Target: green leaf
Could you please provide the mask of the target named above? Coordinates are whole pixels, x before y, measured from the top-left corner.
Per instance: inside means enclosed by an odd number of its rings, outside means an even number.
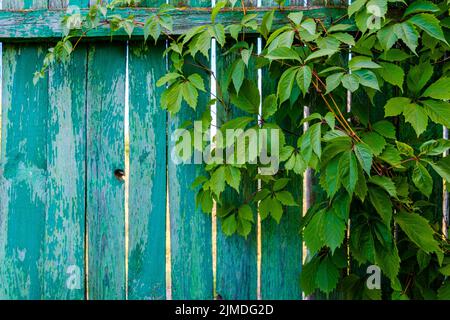
[[[240,89],[245,77],[245,64],[243,60],[239,59],[234,65],[234,67],[232,73],[232,80],[237,94],[239,94]]]
[[[439,21],[434,15],[427,13],[423,13],[421,14],[417,14],[410,18],[408,21],[412,23],[420,28],[430,35],[432,37],[444,42],[445,43],[447,43],[442,30],[440,26]]]
[[[217,2],[213,8],[211,12],[211,21],[214,25],[217,14],[221,11],[220,10],[226,6],[227,2],[226,0],[222,0],[222,1]]]
[[[388,50],[397,42],[398,38],[394,31],[394,27],[393,25],[389,25],[380,29],[377,33],[377,38],[379,41],[382,47],[386,52]]]
[[[281,75],[279,82],[278,81],[277,93],[280,103],[280,104],[289,99],[291,95],[292,90],[296,74],[298,67],[292,67],[288,69]]]
[[[444,139],[439,139],[437,140],[430,140],[423,143],[420,147],[420,152],[430,156],[434,156],[441,155],[450,148],[450,140]]]
[[[375,132],[368,132],[361,135],[361,137],[362,141],[367,144],[370,148],[373,154],[373,155],[377,156],[381,154],[384,149],[386,145],[386,141],[382,136]]]
[[[332,253],[334,253],[335,249],[339,247],[342,243],[345,237],[346,223],[334,210],[330,210],[325,212],[322,222],[322,230],[321,234],[323,235],[323,240],[325,244],[330,248]]]
[[[254,222],[254,218],[252,209],[251,208],[248,204],[245,204],[241,206],[238,211],[238,215],[240,219],[245,220],[252,222]]]
[[[392,197],[397,198],[397,191],[396,187],[394,183],[390,178],[383,176],[372,176],[369,180],[369,182],[378,186],[382,188]]]
[[[384,120],[382,120],[372,125],[372,129],[379,134],[385,137],[386,138],[392,139],[396,139],[396,130],[394,126],[391,122]]]
[[[233,214],[223,219],[222,224],[222,231],[223,231],[225,235],[230,236],[235,233],[237,229],[237,225],[236,216]]]
[[[314,152],[317,156],[319,159],[321,156],[322,151],[321,146],[321,123],[316,123],[310,127],[308,131],[309,131],[311,135],[310,138],[311,145]]]
[[[448,182],[450,181],[450,156],[446,156],[436,163],[434,163],[430,162],[430,164],[435,171],[445,180]]]
[[[310,221],[305,228],[303,232],[305,244],[312,254],[316,253],[320,249],[323,247],[324,243],[321,237],[322,235],[322,228],[325,211],[321,210],[316,212]]]
[[[287,184],[289,183],[290,179],[286,178],[282,178],[277,180],[276,180],[273,186],[273,190],[275,191],[279,191],[286,187]]]
[[[292,21],[295,25],[299,25],[301,22],[303,18],[303,12],[299,11],[300,12],[292,12],[288,14],[288,19]]]
[[[179,83],[175,83],[162,93],[161,100],[161,105],[163,109],[167,109],[171,114],[173,114],[177,113],[180,109],[183,96],[182,91],[182,87]]]
[[[263,102],[262,107],[262,116],[264,120],[267,119],[274,114],[277,110],[278,105],[277,104],[277,98],[275,94],[271,94],[271,95],[266,96]]]
[[[359,87],[359,77],[353,74],[347,74],[343,76],[341,81],[344,88],[345,88],[352,92],[356,91]]]
[[[433,74],[433,66],[427,61],[411,67],[408,73],[407,80],[407,84],[410,91],[414,93],[419,93],[431,78]]]
[[[219,166],[214,172],[211,176],[210,182],[209,184],[211,191],[215,193],[218,197],[225,189],[225,166]]]
[[[366,4],[367,0],[357,0],[353,2],[352,2],[350,6],[348,8],[348,14],[350,18],[355,12],[357,12]]]
[[[447,127],[450,127],[450,103],[443,101],[430,100],[422,101],[424,110],[433,122],[441,124]]]
[[[185,82],[181,84],[182,94],[184,99],[192,109],[196,109],[198,98],[198,92],[194,85],[193,85],[189,82]]]
[[[181,77],[182,75],[178,73],[168,73],[163,76],[156,82],[156,86],[159,87],[171,82]]]
[[[339,171],[340,179],[344,187],[350,195],[354,192],[358,177],[358,167],[356,158],[353,152],[345,152],[340,156],[339,167]]]
[[[414,129],[418,137],[425,131],[428,124],[428,117],[424,109],[420,106],[416,104],[412,103],[404,107],[403,115],[405,116],[405,121],[410,123]]]
[[[235,167],[231,166],[226,166],[225,173],[225,179],[227,183],[239,193],[239,188],[241,177],[241,173],[239,169]]]
[[[375,209],[382,219],[386,226],[389,226],[392,218],[392,204],[390,199],[387,193],[383,190],[377,187],[372,187],[374,188],[369,188],[369,198],[371,202]]]
[[[204,83],[202,77],[198,74],[194,73],[196,74],[191,74],[188,78],[189,82],[193,85],[199,90],[203,91],[203,92],[207,91],[205,89]]]
[[[434,238],[434,233],[433,229],[429,226],[428,220],[419,215],[415,213],[408,213],[401,211],[394,217],[395,221],[405,233],[412,242],[413,242],[420,248],[427,253],[434,252],[441,252],[438,243]]]
[[[270,10],[272,11],[269,11],[264,14],[260,28],[260,32],[266,40],[271,30],[274,16],[275,10]]]
[[[326,79],[326,89],[327,89],[326,93],[330,93],[331,92],[338,87],[344,74],[343,72],[339,72],[341,73],[336,73],[328,76]]]
[[[327,256],[327,257],[322,260],[319,265],[317,271],[316,278],[316,282],[320,290],[326,293],[330,293],[336,288],[339,278],[339,271],[337,267],[333,263],[331,258]]]
[[[319,265],[320,260],[316,257],[315,257],[310,261],[303,265],[302,271],[300,275],[300,281],[301,287],[305,294],[305,295],[309,295],[315,291],[317,289],[316,278],[317,269]]]
[[[372,71],[363,69],[365,70],[357,70],[352,73],[356,75],[359,77],[359,81],[361,85],[377,90],[379,90],[379,86],[378,81],[376,76]]]
[[[450,280],[448,279],[446,279],[446,280],[443,284],[438,290],[438,299],[441,300],[450,300]]]
[[[395,86],[398,86],[403,93],[404,70],[400,66],[391,63],[381,62],[382,69],[379,69],[378,72],[385,81]]]
[[[439,7],[438,7],[434,4],[432,2],[419,0],[412,3],[408,5],[405,11],[403,16],[405,17],[411,14],[422,12],[437,12],[439,11]]]
[[[326,167],[325,172],[322,172],[321,176],[320,177],[320,183],[322,187],[327,193],[328,194],[329,198],[331,198],[335,195],[338,190],[340,186],[340,178],[338,168],[339,161],[339,157],[335,157],[330,161]]]
[[[431,194],[433,186],[433,180],[427,169],[419,162],[416,162],[416,164],[413,171],[412,178],[413,181],[415,185],[423,194],[429,198]]]
[[[411,103],[411,99],[404,97],[397,97],[389,99],[384,107],[385,111],[385,117],[391,116],[395,116],[399,115],[404,112],[405,107]]]
[[[339,41],[348,45],[353,46],[355,45],[355,41],[353,36],[351,34],[347,33],[335,33],[331,36],[333,37],[339,40]],[[330,32],[329,29],[328,32]]]
[[[353,71],[361,69],[367,69],[380,68],[381,66],[376,63],[373,62],[371,58],[364,56],[355,56],[357,57],[352,57],[348,64],[350,69]]]
[[[252,114],[258,114],[259,112],[260,98],[260,94],[257,85],[252,80],[244,79],[239,95],[234,93],[230,93],[231,101],[233,105],[246,112]]]
[[[436,99],[445,100],[450,99],[450,78],[448,77],[443,77],[438,80],[429,86],[422,95],[422,97],[430,97]]]
[[[316,51],[315,51],[308,56],[305,60],[305,62],[307,62],[313,59],[314,59],[325,56],[330,56],[337,52],[336,50],[330,49],[321,49]]]
[[[398,23],[394,25],[394,29],[393,30],[396,36],[404,42],[412,52],[416,53],[416,47],[417,49],[419,35],[417,31],[411,23],[406,21],[407,22]]]
[[[414,149],[409,145],[405,143],[398,141],[396,141],[396,145],[400,153],[411,157],[414,156]]]
[[[373,155],[371,150],[369,146],[363,142],[360,142],[356,144],[354,148],[354,152],[361,166],[370,177],[370,173],[372,164],[372,159]]]
[[[301,62],[301,60],[297,52],[294,50],[290,48],[286,47],[279,47],[275,49],[266,54],[265,57],[270,60],[295,60]]]
[[[312,72],[309,66],[305,65],[305,66],[300,67],[296,75],[296,82],[303,94],[304,97],[308,91],[309,87],[311,83],[312,76]]]
[[[444,266],[440,268],[439,267],[439,272],[446,276],[450,276],[450,264],[449,264],[445,266]]]
[[[295,201],[292,195],[289,191],[278,191],[280,192],[276,192],[275,196],[277,200],[279,200],[283,205],[288,206],[298,206],[298,205]]]

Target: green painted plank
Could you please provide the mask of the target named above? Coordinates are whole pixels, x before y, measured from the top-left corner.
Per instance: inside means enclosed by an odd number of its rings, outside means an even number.
[[[279,224],[270,217],[261,222],[261,299],[301,299],[302,295],[301,289],[299,285],[299,280],[302,267],[302,240],[299,234],[299,225],[302,214],[302,200],[303,178],[291,175],[287,176],[291,180],[287,187],[300,207],[289,207],[285,209],[283,216]],[[270,78],[269,72],[266,68],[262,70],[262,91],[263,98],[266,96],[276,92],[276,81]],[[287,112],[283,121],[283,127],[292,132],[298,131],[297,123],[292,123],[289,119],[288,115],[296,114],[294,112]],[[291,134],[285,133],[287,142],[292,145],[296,144],[297,138]],[[293,106],[299,110],[303,110],[302,106]],[[268,1],[267,5],[271,5]]]
[[[165,111],[161,109],[159,103],[163,88],[156,86],[156,81],[166,73],[166,64],[161,62],[164,46],[147,46],[139,42],[130,44],[129,50],[130,108],[129,116],[130,138],[129,207],[129,242],[128,295],[129,299],[164,299],[166,295],[166,232],[166,163],[167,159],[166,150],[166,137],[167,115]]]
[[[33,86],[33,71],[39,67],[44,56],[44,48],[22,45],[3,45],[2,149],[0,167],[0,298],[7,299],[40,299],[42,290],[42,270],[45,229],[46,189],[46,175],[47,108],[48,102],[47,83],[43,81]]]
[[[257,299],[257,224],[255,223],[252,231],[246,239],[236,234],[228,238],[222,231],[220,220],[218,218],[217,229],[217,258],[216,293],[226,300],[235,299]],[[231,188],[227,188],[222,198],[223,205],[240,205],[256,190],[257,184],[251,177],[242,176],[242,189],[239,195]],[[222,54],[227,49],[217,49],[217,78],[220,83],[224,83],[225,74],[229,67],[233,62],[235,58],[231,55],[223,56]],[[218,103],[217,108],[218,125],[228,120],[241,116],[249,116],[232,105],[230,112],[226,112],[224,106]],[[257,71],[255,67],[250,64],[249,68],[246,72],[246,78],[257,79]],[[255,221],[257,221],[256,216],[256,208],[253,208],[255,213]]]
[[[0,11],[0,41],[10,42],[13,41],[36,41],[36,39],[49,38],[57,39],[62,37],[62,29],[61,20],[65,13],[63,10],[33,10],[29,11]],[[302,10],[305,17],[313,17],[322,20],[325,26],[329,26],[333,18],[336,19],[346,15],[347,9],[340,7],[314,7],[310,8],[298,7],[286,7],[281,11],[276,11],[272,28],[274,30],[286,24],[286,17],[290,12]],[[180,34],[193,27],[210,24],[211,18],[210,9],[191,8],[193,9],[187,9],[177,10],[172,13],[174,22],[172,34]],[[145,22],[146,18],[156,9],[134,8],[116,8],[113,13],[123,17],[127,17],[132,14],[137,22]],[[224,25],[228,25],[241,22],[243,14],[240,8],[236,8],[232,11],[224,11],[219,13],[215,21]],[[111,33],[109,28],[105,26],[101,26],[87,33],[87,38],[110,38]],[[253,8],[247,11],[248,14],[253,13],[257,14],[257,21],[261,22],[263,16],[266,11],[274,8],[263,8],[259,9]],[[126,40],[129,39],[125,32],[122,30],[114,33],[115,37],[120,37]],[[136,28],[134,34],[136,36],[142,38],[143,34],[142,28]],[[88,10],[83,8],[82,14],[87,14]],[[247,30],[247,33],[255,33],[251,30]],[[341,21],[345,23],[349,21],[345,19]]]
[[[204,165],[196,164],[177,164],[169,157],[168,162],[169,186],[170,228],[171,244],[171,286],[173,299],[213,299],[212,242],[212,230],[211,217],[205,214],[195,206],[195,198],[196,192],[191,189],[191,185],[197,176],[202,175],[204,171]],[[192,121],[200,118],[210,98],[208,93],[200,93],[198,101],[197,110],[194,111],[184,103],[179,113],[170,118],[169,134],[170,138],[169,147],[169,156],[174,147],[173,134],[185,121]],[[199,68],[193,67],[187,72],[196,72],[203,76],[205,86],[209,91],[210,77]],[[210,1],[192,1],[188,3],[181,3],[183,5],[210,7]],[[188,25],[193,26],[189,21]],[[208,63],[206,60],[201,62]]]
[[[123,299],[125,295],[125,248],[124,183],[115,176],[115,170],[124,170],[124,118],[125,96],[125,74],[126,52],[124,44],[100,43],[90,47],[88,57],[87,102],[87,208],[88,245],[88,295],[90,299]]]
[[[44,287],[43,297],[47,299],[83,299],[85,294],[84,280],[85,276],[85,193],[86,123],[85,119],[86,111],[86,89],[85,85],[86,79],[85,66],[87,62],[87,54],[86,47],[82,47],[75,51],[70,60],[50,68],[48,77],[49,85],[48,132],[47,167],[48,172],[47,195],[46,236],[45,240]]]

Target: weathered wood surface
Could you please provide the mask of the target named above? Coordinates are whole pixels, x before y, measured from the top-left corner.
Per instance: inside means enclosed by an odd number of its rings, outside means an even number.
[[[124,170],[125,151],[124,146],[125,71],[126,61],[126,46],[108,43],[104,44],[98,43],[90,48],[88,58],[87,109],[87,189],[88,265],[88,277],[89,283],[88,294],[90,299],[125,299],[125,246],[124,183],[115,174],[116,170]]]
[[[43,291],[44,277],[44,262],[45,222],[47,199],[46,187],[47,169],[47,123],[48,87],[46,81],[34,86],[32,76],[29,71],[37,68],[43,58],[45,47],[41,45],[36,46],[18,45],[4,45],[2,59],[3,70],[2,93],[2,124],[0,165],[0,299],[40,299]],[[12,9],[42,8],[46,6],[40,0],[24,2],[17,0],[3,2],[4,7]]]
[[[216,292],[219,296],[226,300],[245,299],[257,299],[257,234],[258,230],[257,215],[257,210],[256,206],[252,206],[254,214],[254,223],[251,233],[245,238],[237,234],[231,236],[227,236],[223,233],[220,218],[217,219],[217,259]],[[222,203],[224,207],[233,206],[239,206],[255,192],[257,187],[257,182],[250,177],[242,175],[242,186],[240,194],[228,186],[224,192]],[[222,55],[227,49],[217,49],[217,78],[219,83],[225,83],[226,74],[236,57],[235,55]],[[221,103],[217,102],[217,124],[219,128],[223,123],[236,117],[245,116],[250,116],[233,105],[228,112]],[[249,61],[249,67],[245,69],[246,74],[245,78],[256,80],[258,75],[253,61]],[[253,42],[254,50],[256,50],[256,41]],[[230,99],[226,95],[225,100]],[[255,122],[258,120],[255,115]]]
[[[169,197],[171,240],[171,265],[172,299],[213,299],[212,242],[212,230],[211,217],[203,213],[195,204],[195,196],[196,192],[192,190],[191,185],[195,178],[204,172],[204,166],[196,164],[176,164],[169,153],[168,163],[169,185]],[[186,121],[193,121],[200,118],[210,98],[208,93],[199,93],[199,101],[196,112],[184,103],[179,113],[169,119],[169,150],[173,150],[175,142],[172,138],[175,131]],[[210,77],[197,67],[193,67],[188,71],[198,73],[202,76],[208,92],[210,85]],[[194,0],[190,2],[190,6],[210,6],[210,0]]]
[[[166,263],[165,259],[166,239],[166,163],[167,159],[166,142],[167,113],[161,109],[159,102],[164,88],[156,86],[156,81],[167,72],[165,61],[161,62],[161,58],[164,50],[164,46],[146,46],[142,42],[130,43],[129,50],[129,81],[130,103],[129,107],[130,149],[129,196],[128,200],[129,212],[128,295],[129,299],[164,299],[166,295]]]
[[[289,178],[291,178],[287,188],[292,194],[298,203],[299,207],[285,207],[281,221],[278,223],[270,217],[261,222],[261,299],[301,299],[302,293],[299,283],[299,279],[302,266],[302,241],[299,231],[300,220],[302,215],[302,198],[303,178],[290,174]],[[277,83],[271,78],[267,69],[262,69],[262,98],[276,91]],[[299,128],[287,118],[282,126],[292,132],[296,132]],[[296,145],[297,137],[285,132],[287,142],[292,145]],[[296,105],[292,111],[285,114],[291,113],[295,114],[295,110],[302,110],[301,106]],[[268,6],[272,1],[267,1]],[[285,169],[280,167],[280,171]]]
[[[62,34],[61,18],[65,15],[65,10],[52,10],[0,11],[0,41],[34,41],[45,38],[60,38]],[[303,11],[306,17],[312,17],[323,20],[325,26],[330,25],[332,18],[336,19],[347,14],[345,7],[292,7],[285,7],[281,12],[277,7],[273,24],[273,30],[286,23],[286,15],[293,11]],[[172,12],[174,24],[172,34],[179,34],[184,32],[193,27],[209,24],[211,20],[210,8],[198,9],[200,8],[193,8],[187,9],[185,8]],[[137,22],[143,22],[156,9],[140,8],[114,9],[114,13],[126,18],[132,14]],[[235,10],[219,12],[215,22],[226,25],[237,23],[242,19],[243,13],[241,9],[233,9]],[[106,26],[101,26],[96,29],[89,31],[86,36],[87,38],[107,37],[111,37],[111,30]],[[247,13],[256,13],[258,16],[257,20],[261,22],[263,15],[267,11],[275,8],[249,8]],[[142,28],[135,28],[134,36],[143,36]],[[122,29],[114,33],[115,36],[126,36],[126,34]],[[82,14],[86,14],[87,10],[82,9]],[[249,29],[247,33],[255,32]]]
[[[46,219],[45,256],[44,271],[45,281],[43,297],[47,299],[84,299],[84,285],[85,265],[84,261],[85,239],[85,182],[86,168],[85,163],[86,133],[85,108],[86,94],[86,72],[77,72],[84,69],[87,61],[87,53],[86,48],[82,46],[74,55],[70,61],[53,66],[49,71],[49,87],[47,168],[48,180],[46,185],[48,202]]]

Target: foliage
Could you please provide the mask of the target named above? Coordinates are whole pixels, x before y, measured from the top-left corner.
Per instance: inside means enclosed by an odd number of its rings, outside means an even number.
[[[219,131],[228,128],[280,128],[285,133],[281,137],[281,170],[274,176],[259,175],[259,164],[247,163],[238,165],[217,163],[207,165],[205,176],[198,177],[192,186],[198,190],[196,203],[209,214],[215,201],[223,232],[228,235],[237,234],[246,237],[255,226],[257,212],[261,219],[273,219],[280,222],[289,206],[299,206],[299,201],[288,190],[289,181],[304,173],[308,167],[313,169],[318,180],[322,201],[314,204],[301,221],[301,231],[310,253],[302,273],[301,284],[306,294],[322,291],[327,294],[337,290],[346,298],[377,299],[381,298],[404,299],[449,298],[449,242],[440,236],[441,217],[435,210],[439,189],[436,176],[450,182],[450,156],[440,157],[450,147],[450,142],[436,136],[441,126],[450,127],[450,64],[447,60],[450,21],[448,2],[367,0],[356,0],[348,8],[349,24],[342,24],[339,19],[327,29],[320,19],[304,18],[302,12],[289,13],[284,26],[272,31],[274,12],[267,12],[260,24],[255,14],[243,12],[241,23],[224,26],[215,19],[228,2],[220,1],[212,11],[210,24],[194,28],[179,36],[172,36],[172,7],[164,5],[144,23],[137,23],[133,17],[123,18],[114,15],[114,7],[128,4],[117,1],[105,6],[99,3],[84,17],[69,14],[63,22],[67,31],[64,38],[48,53],[42,70],[36,73],[36,79],[43,77],[49,65],[70,55],[83,35],[93,28],[109,25],[112,31],[123,29],[131,36],[135,28],[143,28],[146,39],[158,40],[162,35],[169,39],[166,54],[170,62],[170,70],[156,84],[166,88],[160,105],[174,115],[183,108],[197,109],[200,94],[209,95],[205,80],[211,73],[208,62],[212,38],[218,43],[218,55],[229,62],[228,68],[216,77],[217,95],[207,107],[217,104]],[[365,267],[372,264],[379,266],[385,277],[382,290],[368,290],[364,284]],[[253,76],[258,68],[263,70],[268,85],[260,93]],[[231,193],[244,195],[242,202],[226,203],[222,200]],[[263,39],[263,51],[257,52],[255,40],[247,31],[251,30]],[[261,182],[258,191],[249,194],[245,190],[245,183]],[[346,113],[348,92],[352,92],[352,111]],[[311,106],[313,113],[303,120],[304,105]],[[200,119],[207,126],[210,120],[208,110]],[[309,122],[309,129],[302,131],[304,122]],[[263,98],[261,112],[259,107],[261,93]]]

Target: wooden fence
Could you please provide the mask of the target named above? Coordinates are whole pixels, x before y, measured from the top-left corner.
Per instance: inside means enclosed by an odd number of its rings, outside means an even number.
[[[3,43],[1,154],[0,161],[0,299],[212,299],[218,294],[224,299],[302,299],[299,281],[302,264],[302,244],[298,228],[302,209],[290,210],[278,226],[274,221],[265,221],[259,226],[260,243],[256,229],[245,239],[239,236],[225,237],[213,220],[194,205],[195,193],[191,188],[192,181],[204,169],[199,165],[175,165],[167,155],[173,143],[168,137],[184,121],[198,116],[188,107],[172,118],[158,105],[163,90],[154,84],[168,69],[162,54],[165,48],[164,42],[147,46],[148,50],[142,50],[142,43],[132,40],[103,41],[109,32],[101,28],[90,35],[93,39],[77,48],[69,62],[51,67],[47,78],[33,86],[33,73],[40,68],[50,42],[62,33],[59,23],[68,0],[3,0],[3,9],[0,13],[0,39]],[[181,11],[175,22],[175,31],[209,21],[209,12],[200,10]],[[312,3],[305,13],[329,19],[346,11],[343,7],[318,8]],[[211,8],[210,0],[192,0],[182,6]],[[137,17],[144,16],[150,9],[119,9],[120,14],[127,15],[134,10]],[[219,16],[223,23],[234,21],[241,13],[234,11]],[[302,180],[292,182],[291,188],[298,198],[302,199]],[[220,55],[216,60],[218,75],[228,67]],[[89,6],[88,0],[71,0],[70,4],[85,8]],[[146,7],[157,7],[161,1],[148,0],[140,4]],[[117,169],[124,170],[127,177],[125,182],[116,177]],[[210,96],[200,96],[200,105],[205,105]],[[269,1],[262,1],[264,6],[277,5]],[[286,5],[303,5],[295,2]]]

